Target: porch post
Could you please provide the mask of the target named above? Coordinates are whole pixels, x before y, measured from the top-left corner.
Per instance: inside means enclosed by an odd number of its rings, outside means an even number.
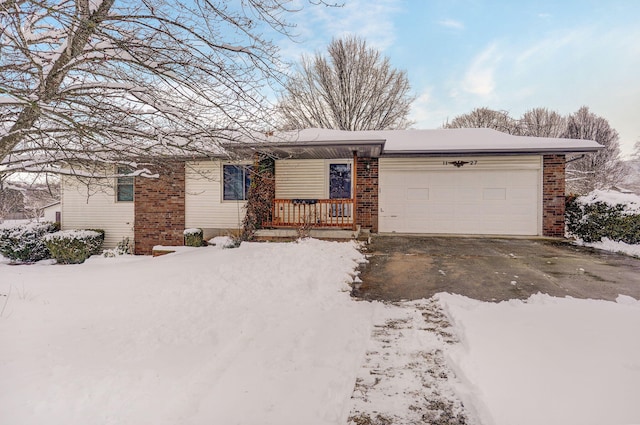
[[[352,172],[353,186],[352,200],[353,204],[352,209],[353,210],[352,217],[352,230],[355,231],[357,230],[357,178],[358,170],[357,172],[358,162],[358,157],[357,152],[355,149],[353,152],[353,168]]]

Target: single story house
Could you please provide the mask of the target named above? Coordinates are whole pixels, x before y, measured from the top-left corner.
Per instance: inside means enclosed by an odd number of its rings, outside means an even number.
[[[184,228],[203,228],[207,237],[240,228],[243,221],[253,159],[258,151],[275,157],[275,198],[270,219],[265,225],[273,228],[302,226],[368,229],[372,232],[391,233],[548,236],[561,238],[564,234],[565,169],[567,155],[594,152],[603,147],[594,141],[584,140],[514,136],[489,129],[463,129],[352,131],[307,129],[301,131],[265,135],[224,147],[238,159],[230,161],[228,156],[177,159],[156,178],[122,177],[113,179],[107,189],[88,195],[87,188],[70,177],[63,178],[61,228],[103,228],[106,233],[106,246],[114,246],[126,236],[134,242],[136,254],[149,254],[154,245],[182,245]]]

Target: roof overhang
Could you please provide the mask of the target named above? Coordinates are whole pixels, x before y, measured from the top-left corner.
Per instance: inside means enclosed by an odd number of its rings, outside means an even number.
[[[383,140],[339,140],[319,141],[303,141],[293,142],[248,144],[229,146],[228,149],[238,154],[263,153],[268,154],[280,159],[292,158],[299,159],[329,159],[350,158],[355,154],[359,157],[379,157],[382,153],[385,141]]]

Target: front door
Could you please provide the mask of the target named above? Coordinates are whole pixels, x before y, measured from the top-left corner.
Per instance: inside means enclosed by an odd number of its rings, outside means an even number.
[[[351,164],[343,164],[329,164],[329,199],[351,199]]]
[[[329,164],[329,199],[351,199],[351,164]],[[331,204],[331,205],[331,215],[334,217],[350,217],[350,207],[341,203]]]

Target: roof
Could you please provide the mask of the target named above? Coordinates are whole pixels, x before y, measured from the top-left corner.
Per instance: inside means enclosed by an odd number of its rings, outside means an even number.
[[[458,153],[559,153],[592,152],[599,150],[603,147],[594,141],[579,139],[553,138],[511,135],[487,128],[463,128],[458,129],[416,130],[384,131],[388,136],[384,149],[384,154],[401,154],[424,153],[435,154]]]
[[[241,149],[267,150],[281,157],[312,158],[342,158],[352,156],[354,151],[361,157],[428,155],[491,154],[574,153],[594,152],[602,148],[600,144],[590,140],[557,138],[548,138],[510,135],[491,129],[481,128],[415,130],[348,131],[311,128],[303,130],[258,135],[248,142],[240,143]]]
[[[58,200],[58,201],[53,202],[42,207],[42,209],[45,209],[57,206],[61,204],[61,201]]]

